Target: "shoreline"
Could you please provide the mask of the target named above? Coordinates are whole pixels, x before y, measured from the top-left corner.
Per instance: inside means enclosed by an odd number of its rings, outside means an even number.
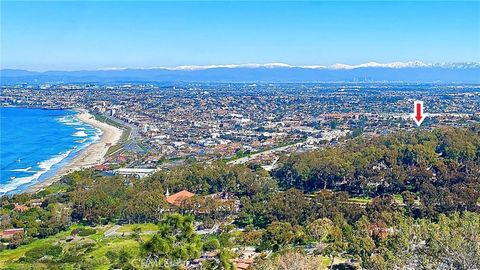
[[[102,131],[102,133],[99,140],[93,142],[84,149],[80,151],[80,153],[64,166],[59,169],[54,175],[43,181],[30,186],[23,192],[28,193],[35,193],[52,184],[62,179],[62,177],[74,171],[90,167],[102,163],[107,152],[110,146],[115,145],[120,140],[123,130],[99,121],[94,118],[87,110],[81,109],[74,109],[79,112],[75,116],[78,120]]]

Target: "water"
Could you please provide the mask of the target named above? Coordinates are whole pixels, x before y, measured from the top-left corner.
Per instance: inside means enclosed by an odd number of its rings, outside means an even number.
[[[17,193],[26,189],[33,184],[43,181],[54,175],[61,167],[65,165],[84,148],[99,138],[101,131],[76,119],[75,116],[76,112],[71,110],[50,110],[19,108],[0,108],[0,195]]]

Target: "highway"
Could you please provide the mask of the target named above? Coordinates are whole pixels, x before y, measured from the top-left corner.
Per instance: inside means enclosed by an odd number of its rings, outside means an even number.
[[[145,154],[145,151],[138,145],[137,141],[141,139],[138,128],[134,125],[126,122],[121,119],[117,118],[113,116],[109,116],[103,115],[107,118],[122,125],[122,126],[130,128],[130,131],[129,136],[124,144],[123,148],[125,151],[138,153],[139,154]]]

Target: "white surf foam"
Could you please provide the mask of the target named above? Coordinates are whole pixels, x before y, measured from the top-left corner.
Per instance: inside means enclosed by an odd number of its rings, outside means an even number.
[[[95,131],[94,136],[93,134],[92,140],[95,141],[99,140],[102,135],[103,135],[103,131],[100,129],[96,128]]]
[[[75,132],[72,136],[77,137],[88,137],[88,134],[84,131],[77,131],[79,132]]]
[[[57,118],[57,121],[65,125],[73,126],[82,125],[82,122],[75,118],[76,117],[70,116],[62,116]]]
[[[8,192],[12,191],[16,189],[22,185],[30,183],[38,179],[42,175],[47,172],[56,164],[57,164],[67,157],[71,152],[73,150],[70,150],[55,156],[47,160],[40,162],[36,165],[42,170],[36,171],[33,175],[25,177],[15,178],[11,178],[13,181],[7,184],[0,185],[0,194],[4,194]]]
[[[27,168],[23,168],[10,170],[10,171],[15,172],[27,172],[33,167],[29,167]]]

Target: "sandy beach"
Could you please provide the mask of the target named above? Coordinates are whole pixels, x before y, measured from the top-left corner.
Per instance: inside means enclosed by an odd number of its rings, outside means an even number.
[[[79,110],[79,112],[76,116],[79,120],[101,130],[103,132],[99,140],[88,146],[66,165],[58,170],[52,177],[41,182],[33,185],[26,192],[32,193],[36,192],[49,185],[61,179],[64,175],[83,168],[87,168],[102,163],[107,152],[110,146],[115,144],[119,141],[123,131],[118,128],[96,120],[93,115],[89,114],[86,110]]]

